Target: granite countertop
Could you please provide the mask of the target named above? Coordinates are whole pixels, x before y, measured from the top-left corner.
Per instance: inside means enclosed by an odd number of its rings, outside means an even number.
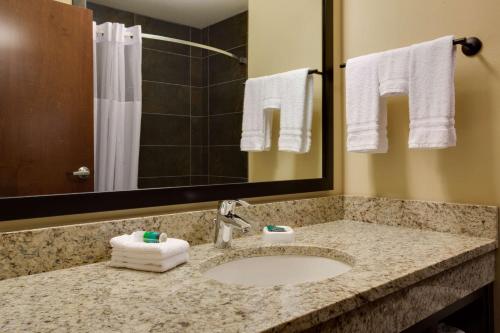
[[[211,243],[190,248],[190,259],[188,263],[166,273],[149,273],[109,267],[107,262],[88,265],[0,281],[0,331],[25,331],[36,332],[59,331],[98,332],[147,332],[151,331],[188,332],[251,332],[272,331],[295,326],[304,328],[309,323],[318,323],[358,307],[495,249],[497,240],[344,220],[314,225],[296,229],[296,243],[288,245],[264,245],[257,236],[234,240],[232,249],[223,250],[215,249]],[[351,271],[324,281],[287,286],[257,287],[225,285],[204,277],[201,273],[212,265],[240,256],[278,253],[302,254],[320,254],[345,260],[355,265]]]

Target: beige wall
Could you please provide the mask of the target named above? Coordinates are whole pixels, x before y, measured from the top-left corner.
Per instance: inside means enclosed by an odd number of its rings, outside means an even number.
[[[307,67],[320,69],[322,65],[322,0],[272,0],[249,0],[249,42],[248,57],[249,61],[248,70],[249,77],[255,77],[273,74],[294,69]],[[320,77],[315,77],[315,89],[311,152],[304,154],[298,154],[278,151],[277,146],[279,131],[279,112],[275,111],[273,115],[272,148],[270,152],[249,153],[249,181],[265,181],[314,178],[320,178],[322,174],[321,147],[321,81]]]
[[[72,0],[54,0],[62,3],[71,4],[72,4]]]
[[[469,58],[457,51],[456,81],[456,125],[458,141],[456,149],[415,151],[407,149],[408,131],[408,115],[407,98],[390,98],[388,110],[389,154],[374,155],[345,153],[344,169],[345,194],[368,195],[500,205],[500,24],[498,16],[500,12],[500,1],[496,0],[426,0],[412,1],[390,0],[344,0],[343,5],[343,50],[345,58],[402,46],[450,34],[458,36],[479,36],[485,44],[480,56]],[[497,289],[496,316],[500,320],[500,293]],[[497,321],[497,332],[500,332],[500,321]]]

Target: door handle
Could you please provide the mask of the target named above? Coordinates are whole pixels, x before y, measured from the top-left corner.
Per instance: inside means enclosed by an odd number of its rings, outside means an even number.
[[[81,179],[87,179],[90,175],[90,171],[88,167],[84,166],[83,166],[78,169],[78,170],[73,172],[72,174],[77,177]]]

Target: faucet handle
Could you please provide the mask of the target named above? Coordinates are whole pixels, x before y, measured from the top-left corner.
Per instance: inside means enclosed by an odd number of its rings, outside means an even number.
[[[243,200],[235,199],[237,200],[228,200],[220,201],[218,207],[218,209],[219,213],[226,216],[233,213],[236,206],[236,204],[246,207],[250,205],[249,203]]]
[[[251,204],[246,201],[239,199],[233,200],[236,201],[234,202],[244,207],[246,207],[251,206],[249,205]]]

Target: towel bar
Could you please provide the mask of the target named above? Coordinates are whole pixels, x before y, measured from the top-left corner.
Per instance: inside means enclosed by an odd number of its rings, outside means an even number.
[[[308,71],[308,75],[316,74],[319,75],[323,75],[323,72],[322,72],[317,69],[311,69],[309,70]],[[242,84],[245,85],[245,83]]]
[[[453,45],[462,45],[462,53],[467,56],[473,56],[479,53],[482,47],[482,42],[479,38],[475,37],[463,37],[465,38],[454,39],[453,41]],[[341,68],[345,68],[346,64],[344,63],[339,66]]]

